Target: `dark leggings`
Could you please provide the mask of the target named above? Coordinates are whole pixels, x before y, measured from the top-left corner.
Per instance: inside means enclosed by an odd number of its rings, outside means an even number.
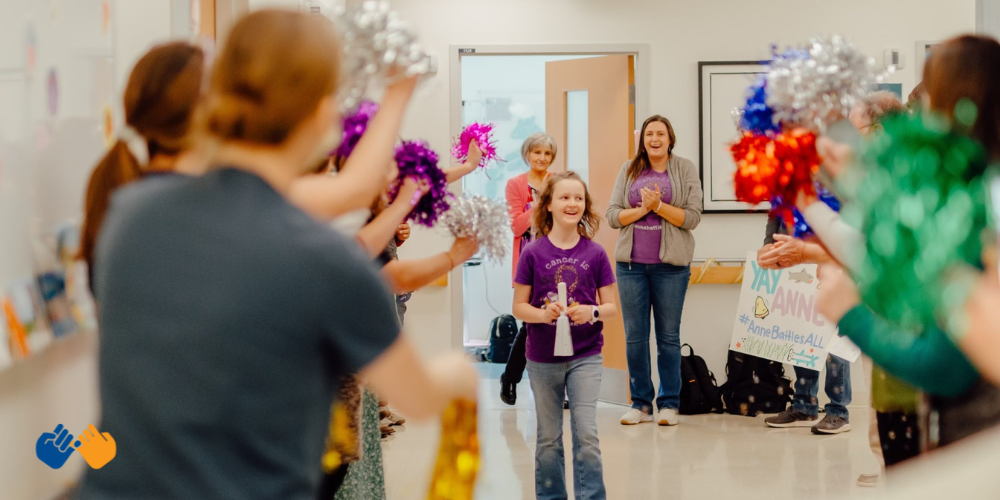
[[[920,435],[917,415],[898,412],[887,413],[877,412],[877,425],[884,461],[887,468],[919,455],[920,451]]]
[[[1000,424],[1000,389],[980,379],[962,396],[955,398],[934,397],[931,401],[932,409],[938,413],[938,438],[935,446],[933,436],[931,442],[933,447],[949,445],[984,430],[990,429]]]
[[[518,384],[522,379],[523,373],[526,367],[526,356],[525,352],[526,346],[526,327],[522,324],[516,336],[510,352],[502,379],[506,383]]]

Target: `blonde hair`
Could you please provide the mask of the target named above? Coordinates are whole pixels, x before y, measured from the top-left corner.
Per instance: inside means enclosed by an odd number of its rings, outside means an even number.
[[[334,93],[338,83],[340,60],[339,42],[331,21],[321,16],[276,9],[267,9],[252,13],[240,19],[232,29],[214,65],[203,117],[204,127],[208,134],[224,141],[239,141],[272,145],[282,144],[297,126],[315,112],[321,101]]]
[[[571,180],[579,182],[584,187],[585,197],[585,205],[582,218],[578,225],[577,229],[580,235],[588,239],[593,239],[600,227],[600,217],[594,209],[592,199],[586,184],[578,173],[570,171],[553,174],[547,182],[540,196],[534,216],[534,225],[540,235],[547,235],[552,229],[554,223],[552,213],[548,209],[553,199],[555,185],[564,180]]]
[[[552,153],[552,159],[554,162],[558,150],[554,138],[548,134],[540,132],[537,132],[532,134],[523,142],[521,150],[522,159],[524,160],[525,164],[530,164],[528,156],[532,149],[541,146],[545,146],[549,147]]]

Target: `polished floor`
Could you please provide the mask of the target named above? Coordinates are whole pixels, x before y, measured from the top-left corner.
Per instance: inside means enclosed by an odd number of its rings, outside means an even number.
[[[598,422],[608,499],[672,499],[811,500],[829,498],[873,498],[881,496],[883,488],[863,488],[855,485],[857,475],[878,470],[867,441],[867,407],[852,408],[852,431],[834,436],[815,436],[806,429],[767,429],[762,419],[727,415],[683,416],[678,427],[661,427],[651,424],[627,427],[618,424],[625,407],[601,403],[598,409]],[[505,406],[499,399],[499,375],[503,366],[480,364],[481,384],[479,419],[482,460],[476,498],[480,500],[534,499],[534,468],[535,414],[527,378],[519,385],[517,405]],[[438,444],[438,426],[436,422],[408,423],[384,444],[388,500],[414,500],[426,498],[428,482]],[[571,451],[568,411],[564,435],[567,454]]]

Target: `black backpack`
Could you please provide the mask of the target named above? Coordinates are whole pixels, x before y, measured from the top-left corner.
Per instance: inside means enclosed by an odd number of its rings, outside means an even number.
[[[761,413],[778,413],[784,411],[792,401],[793,391],[790,379],[784,377],[784,368],[781,363],[750,355],[729,350],[726,368],[728,380],[719,388],[728,413],[753,417]]]
[[[493,319],[490,326],[490,337],[488,358],[491,363],[506,363],[509,357],[518,329],[517,321],[512,315],[504,314]]]
[[[680,397],[679,413],[685,415],[703,414],[723,411],[723,406],[720,391],[714,375],[708,368],[704,359],[694,354],[693,347],[688,344],[683,344],[681,349],[686,346],[690,349],[690,355],[681,357],[681,370],[682,382]]]

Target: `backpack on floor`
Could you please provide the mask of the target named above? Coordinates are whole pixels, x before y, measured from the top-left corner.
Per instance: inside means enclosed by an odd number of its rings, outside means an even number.
[[[691,355],[681,357],[681,372],[682,382],[680,396],[679,414],[692,415],[723,411],[723,405],[719,388],[714,375],[708,368],[703,358],[695,355],[693,347],[688,344],[683,344],[681,348],[688,347]]]
[[[726,368],[727,380],[720,389],[726,412],[737,415],[755,416],[761,413],[778,413],[785,410],[792,401],[793,390],[790,379],[784,377],[784,368],[781,363],[750,355],[729,350]]]
[[[493,319],[490,326],[490,335],[488,359],[493,363],[506,363],[509,357],[518,329],[517,321],[512,315],[504,314]]]

